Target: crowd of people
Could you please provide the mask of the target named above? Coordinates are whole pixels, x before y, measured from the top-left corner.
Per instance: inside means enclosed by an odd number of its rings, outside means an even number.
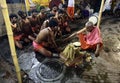
[[[47,50],[47,48],[52,49],[54,48],[56,51],[57,52],[58,52],[58,48],[56,44],[54,39],[57,38],[61,37],[63,35],[71,32],[71,28],[70,28],[68,20],[69,20],[69,17],[65,10],[65,7],[64,10],[59,10],[57,6],[55,6],[50,10],[52,11],[46,12],[44,8],[38,13],[36,10],[32,10],[31,16],[27,16],[26,12],[20,11],[18,11],[18,14],[10,14],[10,18],[12,29],[13,31],[15,44],[18,48],[23,49],[24,47],[23,43],[28,43],[33,42],[33,46],[35,51],[39,51],[41,53],[46,56],[52,56],[52,54],[51,52]]]
[[[71,28],[69,25],[69,23],[74,21],[74,16],[73,12],[70,13],[70,11],[74,11],[72,10],[65,5],[62,6],[62,8],[60,8],[55,5],[51,8],[51,10],[50,11],[46,11],[44,7],[42,8],[41,9],[39,13],[37,10],[33,9],[30,16],[27,16],[26,12],[20,11],[19,10],[17,14],[10,14],[11,27],[12,27],[14,37],[15,45],[20,49],[24,49],[24,44],[27,44],[32,43],[33,49],[36,52],[41,53],[39,54],[48,57],[60,57],[64,59],[64,55],[61,56],[61,50],[56,43],[56,41],[55,40],[61,37],[65,34],[71,33]],[[74,33],[67,38],[65,39],[60,40],[62,41],[66,41],[70,38],[76,35],[77,35],[81,44],[81,49],[84,50],[94,50],[95,55],[98,56],[99,54],[99,52],[102,46],[102,40],[100,35],[100,31],[98,27],[95,27],[93,23],[92,22],[88,22],[83,29],[75,33]],[[86,13],[86,11],[83,12]],[[66,57],[69,58],[69,57],[70,56]],[[68,9],[69,11],[67,11]]]

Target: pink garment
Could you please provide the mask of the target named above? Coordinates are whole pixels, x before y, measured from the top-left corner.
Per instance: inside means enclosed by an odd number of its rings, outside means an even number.
[[[34,41],[33,40],[33,44],[34,50],[38,51],[39,49],[43,48],[43,45],[41,44],[39,44]]]
[[[101,43],[102,45],[102,39],[100,35],[100,31],[99,31],[98,27],[96,27],[91,31],[93,32],[91,32],[86,35],[85,36],[87,44],[92,45],[96,45],[94,44]]]

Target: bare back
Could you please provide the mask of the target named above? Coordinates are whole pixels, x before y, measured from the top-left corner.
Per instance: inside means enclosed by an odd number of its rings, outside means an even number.
[[[37,43],[48,42],[50,32],[49,34],[49,29],[51,28],[44,28],[46,29],[42,29],[39,33],[36,39],[35,40]]]

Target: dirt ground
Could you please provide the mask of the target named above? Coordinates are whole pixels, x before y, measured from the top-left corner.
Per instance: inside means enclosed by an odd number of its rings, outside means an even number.
[[[78,75],[81,77],[79,78],[85,81],[83,83],[120,83],[120,18],[109,17],[109,16],[107,17],[103,17],[101,24],[101,31],[104,45],[99,57],[95,58],[94,58],[92,67],[87,68],[82,74]],[[4,59],[6,58],[0,57],[0,83],[16,83],[16,74],[14,68],[14,66],[9,63]],[[77,22],[76,22],[71,26],[78,27],[82,27],[85,22],[81,21]],[[76,78],[72,78],[70,82],[70,80],[65,82],[66,83],[80,83],[75,81],[74,80],[78,79]],[[80,72],[76,73],[79,74],[79,73]],[[79,82],[81,83],[83,82]]]

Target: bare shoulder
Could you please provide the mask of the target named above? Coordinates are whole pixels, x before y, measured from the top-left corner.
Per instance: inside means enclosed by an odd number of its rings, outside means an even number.
[[[36,38],[37,43],[38,42],[44,39],[44,37],[45,39],[48,34],[47,30],[45,29],[47,28],[43,29],[39,32],[39,33]]]

